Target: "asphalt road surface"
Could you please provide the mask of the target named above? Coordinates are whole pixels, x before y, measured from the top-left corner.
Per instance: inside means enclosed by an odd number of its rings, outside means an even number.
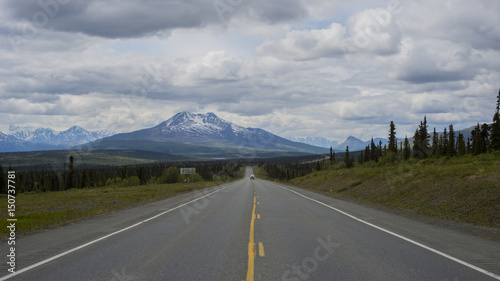
[[[122,281],[129,280],[233,280],[396,280],[500,280],[500,243],[351,203],[334,199],[292,187],[258,179],[250,180],[251,168],[247,168],[245,179],[206,190],[183,195],[140,207],[20,238],[16,242],[16,274],[8,273],[6,262],[0,265],[0,280],[45,280],[49,281],[92,280]],[[1,248],[5,262],[9,247],[3,242]]]

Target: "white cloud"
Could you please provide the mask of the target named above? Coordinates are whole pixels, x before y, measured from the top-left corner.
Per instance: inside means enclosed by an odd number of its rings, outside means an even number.
[[[297,136],[316,135],[342,140],[350,134],[366,139],[372,136],[385,137],[388,124],[392,119],[396,124],[399,136],[410,135],[425,114],[430,124],[439,128],[453,123],[459,127],[492,120],[494,100],[500,84],[500,18],[500,2],[495,0],[467,1],[375,1],[363,0],[346,2],[340,1],[244,1],[226,13],[222,22],[210,0],[176,4],[175,9],[165,11],[174,2],[154,1],[145,6],[140,1],[130,1],[117,8],[112,8],[102,1],[72,1],[32,36],[23,36],[23,16],[30,18],[40,7],[34,1],[2,1],[0,28],[0,110],[5,124],[52,126],[57,129],[66,129],[76,124],[91,129],[112,129],[118,132],[152,126],[183,110],[207,112],[214,111],[229,120],[247,126],[258,127]],[[390,3],[400,4],[395,11]]]

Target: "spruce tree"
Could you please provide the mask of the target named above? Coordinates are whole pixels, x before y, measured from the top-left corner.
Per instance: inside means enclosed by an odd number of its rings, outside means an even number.
[[[346,165],[346,168],[350,168],[351,164],[350,163],[350,159],[348,146],[347,145],[346,149],[344,161]]]
[[[481,153],[486,153],[488,150],[489,145],[490,141],[490,136],[489,132],[490,128],[488,124],[484,123],[481,127],[480,137],[481,139]]]
[[[409,141],[407,137],[408,136],[405,136],[403,152],[403,156],[405,160],[409,159],[411,155],[411,151]]]
[[[442,146],[442,150],[441,152],[444,156],[447,153],[449,138],[447,130],[447,129],[445,126],[443,133]]]
[[[370,147],[368,144],[365,148],[364,157],[364,162],[366,162],[370,161]]]
[[[432,139],[432,144],[431,149],[433,157],[434,156],[440,156],[438,155],[439,145],[439,137],[436,131],[436,128],[434,127]]]
[[[421,121],[414,135],[413,153],[413,157],[421,159],[427,158],[430,154],[429,140],[430,136],[427,129],[428,127],[427,123],[426,116],[424,116],[424,120],[423,122]]]
[[[488,150],[493,151],[500,150],[500,112],[499,114],[500,108],[500,89],[497,98],[497,102],[496,109],[495,113],[493,117],[493,122],[491,126],[491,133],[489,141],[489,145]]]
[[[450,124],[449,127],[449,139],[447,147],[446,154],[447,157],[451,157],[456,156],[455,136],[455,135],[452,124]]]
[[[465,155],[467,153],[466,149],[466,145],[464,137],[465,136],[461,133],[459,133],[458,136],[458,155],[461,156]]]
[[[389,140],[389,142],[388,151],[392,152],[397,153],[397,143],[395,127],[395,126],[392,120],[390,123]]]
[[[425,121],[421,122],[419,130],[420,130],[420,147],[423,158],[427,158],[429,155],[429,151],[430,149],[429,144],[429,140],[430,136],[428,133],[428,127],[427,123],[426,116],[424,116],[424,120]]]
[[[378,162],[378,157],[377,148],[374,142],[373,137],[371,139],[371,145],[370,143],[371,148],[370,155],[371,153],[371,157],[370,157],[372,161]]]
[[[477,155],[481,153],[481,148],[480,150],[481,145],[480,132],[480,127],[478,122],[477,124],[473,130],[471,131],[472,139],[472,153],[473,155]]]
[[[71,189],[75,187],[74,184],[75,173],[74,168],[74,157],[71,155],[69,158],[69,163],[68,170],[69,168],[68,174],[66,186],[67,189]]]
[[[333,163],[333,149],[334,148],[330,147],[330,159],[329,157],[331,163],[332,161]]]
[[[379,158],[383,156],[383,151],[382,142],[380,139],[378,147],[378,158]]]
[[[413,157],[416,158],[421,158],[420,138],[420,132],[417,128],[416,130],[413,137],[413,149],[412,147]]]

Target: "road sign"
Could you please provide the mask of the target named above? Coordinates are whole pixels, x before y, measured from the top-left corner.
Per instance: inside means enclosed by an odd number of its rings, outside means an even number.
[[[188,174],[187,175],[191,174],[195,174],[196,173],[196,169],[194,168],[182,168],[181,167],[180,172],[182,175]]]

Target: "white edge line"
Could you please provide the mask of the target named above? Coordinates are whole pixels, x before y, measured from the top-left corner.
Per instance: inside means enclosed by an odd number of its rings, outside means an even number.
[[[420,243],[398,234],[363,220],[356,217],[336,208],[324,203],[306,196],[300,193],[272,182],[269,182],[283,189],[287,190],[305,198],[329,208],[360,222],[377,229],[387,233],[401,239],[425,249],[451,260],[484,274],[496,279],[500,281],[500,276],[496,274],[466,262],[454,257],[435,249]]]
[[[158,214],[154,216],[122,229],[109,234],[74,248],[66,251],[54,256],[29,266],[10,274],[0,278],[0,281],[6,280],[14,277],[47,263],[83,248],[120,233],[135,227],[149,221],[161,216],[172,211],[192,203],[198,200],[225,189],[229,187],[229,183],[228,186],[224,187],[205,195],[173,208]]]

